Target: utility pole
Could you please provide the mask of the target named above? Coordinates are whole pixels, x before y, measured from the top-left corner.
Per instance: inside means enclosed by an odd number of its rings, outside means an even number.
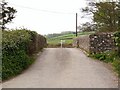
[[[76,38],[78,36],[77,31],[77,12],[76,15]]]

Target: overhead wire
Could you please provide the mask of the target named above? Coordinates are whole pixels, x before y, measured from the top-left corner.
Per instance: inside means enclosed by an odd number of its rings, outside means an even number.
[[[8,3],[10,4],[18,7],[23,8],[34,10],[44,12],[49,13],[62,14],[76,14],[72,12],[61,12],[48,10],[43,9],[33,8],[25,6],[13,4],[14,3]]]

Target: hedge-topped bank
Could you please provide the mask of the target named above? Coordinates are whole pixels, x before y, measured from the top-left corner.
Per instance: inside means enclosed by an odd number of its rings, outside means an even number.
[[[45,47],[46,45],[46,38],[41,35],[40,35],[33,31],[26,30],[22,29],[24,30],[20,30],[4,31],[2,33],[2,56],[3,54],[2,59],[2,80],[4,80],[9,79],[9,78],[14,76],[20,73],[30,65],[34,61],[33,58],[29,57],[33,54],[39,51]]]

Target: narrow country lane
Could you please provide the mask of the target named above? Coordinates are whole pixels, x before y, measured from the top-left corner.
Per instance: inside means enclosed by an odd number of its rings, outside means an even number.
[[[113,70],[108,69],[108,67],[101,62],[94,60],[93,60],[85,55],[84,54],[81,50],[74,48],[46,48],[38,57],[38,58],[35,62],[30,68],[20,75],[10,80],[3,83],[3,88],[117,88],[118,86],[117,78],[112,71]]]

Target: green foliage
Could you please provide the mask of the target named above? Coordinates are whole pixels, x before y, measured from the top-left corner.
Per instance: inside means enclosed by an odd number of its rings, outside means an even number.
[[[115,38],[116,46],[118,46],[118,54],[120,57],[120,31],[119,31],[114,34]]]
[[[89,56],[95,57],[93,58],[98,59],[105,62],[113,62],[115,59],[116,58],[119,56],[117,55],[116,51],[107,51],[105,52],[96,54],[92,54]]]
[[[97,22],[102,29],[100,30],[112,31],[116,31],[118,26],[117,21],[118,23],[118,12],[117,8],[118,10],[117,3],[113,2],[99,2],[101,3],[96,3],[97,10],[94,14],[94,21]]]
[[[88,14],[93,14],[93,21],[96,22],[97,28],[98,31],[107,32],[105,31],[113,32],[118,30],[120,26],[120,7],[119,3],[115,2],[90,2],[88,8],[87,6],[84,10],[83,8],[83,12],[87,13]]]
[[[2,9],[2,12],[0,12],[0,20],[2,20],[2,22],[0,22],[0,25],[2,25],[2,29],[5,29],[5,24],[8,24],[6,23],[13,21],[11,20],[15,18],[14,14],[17,12],[13,7],[11,7],[7,6],[8,3],[4,1],[2,1],[1,3],[0,1],[0,5]]]
[[[25,51],[20,50],[18,53],[18,51],[14,51],[14,53],[10,52],[13,54],[9,54],[5,55],[4,53],[3,57],[2,62],[3,60],[2,65],[2,78],[3,80],[8,79],[8,78],[16,75],[22,72],[22,70],[26,69],[33,61],[34,60],[30,58],[25,52]]]
[[[107,63],[112,63],[112,64],[114,68],[117,72],[120,78],[120,56],[119,58],[118,53],[115,52],[117,51],[107,51],[107,52],[96,54],[92,54],[89,56],[99,60],[103,61]]]
[[[120,78],[120,58],[119,58],[115,60],[114,61],[112,64],[117,72]]]
[[[17,30],[7,31],[3,31],[2,36],[3,36],[2,41],[2,55],[3,53],[2,60],[2,79],[5,80],[20,73],[30,65],[34,60],[29,56],[35,53],[36,51],[40,50],[45,47],[46,43],[46,39],[42,36],[33,31],[31,31],[23,29],[24,30]]]
[[[100,60],[105,60],[106,56],[105,58],[105,54],[94,54],[93,57]]]

